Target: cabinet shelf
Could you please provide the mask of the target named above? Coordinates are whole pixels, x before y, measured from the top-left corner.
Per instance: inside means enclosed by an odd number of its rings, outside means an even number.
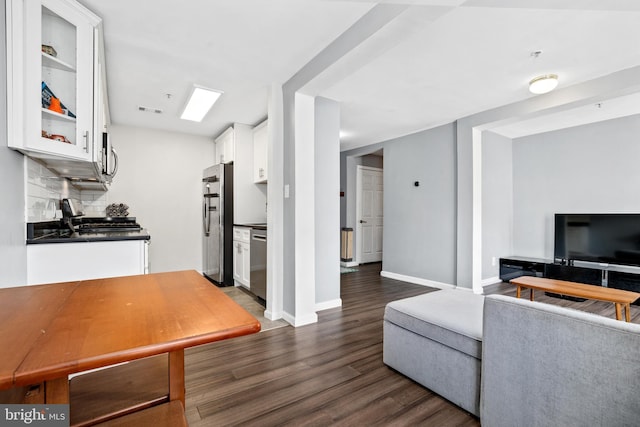
[[[42,66],[44,67],[53,68],[61,70],[75,73],[76,71],[75,67],[63,61],[62,61],[57,58],[45,53],[46,52],[42,52]]]
[[[63,114],[44,108],[42,108],[42,113],[46,115],[44,117],[51,119],[57,120],[58,121],[75,123],[76,122],[76,118]]]
[[[38,160],[48,168],[62,177],[70,179],[104,179],[102,172],[103,155],[102,150],[105,115],[104,81],[101,22],[100,18],[75,0],[6,0],[6,17],[8,49],[7,66],[7,78],[12,84],[7,86],[8,146]],[[52,93],[66,109],[56,112],[43,107],[43,83],[49,87]],[[43,137],[43,134],[64,137],[64,141]],[[46,50],[42,52],[43,46],[51,46],[56,52]]]

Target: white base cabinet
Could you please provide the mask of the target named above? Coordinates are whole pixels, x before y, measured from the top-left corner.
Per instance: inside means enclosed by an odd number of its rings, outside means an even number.
[[[27,284],[31,285],[122,276],[144,274],[148,273],[148,240],[124,240],[122,241],[108,241],[40,244],[33,244],[27,245]]]
[[[234,238],[233,245],[234,249],[233,276],[235,285],[244,287],[250,290],[250,228],[242,227],[234,227]]]

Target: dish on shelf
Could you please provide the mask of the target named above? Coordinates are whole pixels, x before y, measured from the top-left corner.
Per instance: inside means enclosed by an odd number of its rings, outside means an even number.
[[[41,47],[42,52],[43,52],[55,58],[56,56],[57,58],[57,53],[55,49],[51,46],[42,44]]]

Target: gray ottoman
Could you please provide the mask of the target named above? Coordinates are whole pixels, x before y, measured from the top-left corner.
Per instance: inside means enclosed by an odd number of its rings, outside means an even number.
[[[383,362],[389,366],[473,414],[479,416],[480,381],[482,344],[482,326],[484,297],[465,290],[450,289],[433,292],[392,302],[386,305],[384,320]]]

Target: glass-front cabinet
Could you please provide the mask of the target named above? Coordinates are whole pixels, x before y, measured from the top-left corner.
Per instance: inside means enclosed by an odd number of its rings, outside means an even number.
[[[9,146],[22,151],[27,155],[53,161],[68,160],[92,162],[101,155],[101,141],[97,141],[95,114],[97,106],[94,91],[96,84],[96,36],[100,19],[73,0],[8,0],[7,16],[10,65],[9,70]]]

